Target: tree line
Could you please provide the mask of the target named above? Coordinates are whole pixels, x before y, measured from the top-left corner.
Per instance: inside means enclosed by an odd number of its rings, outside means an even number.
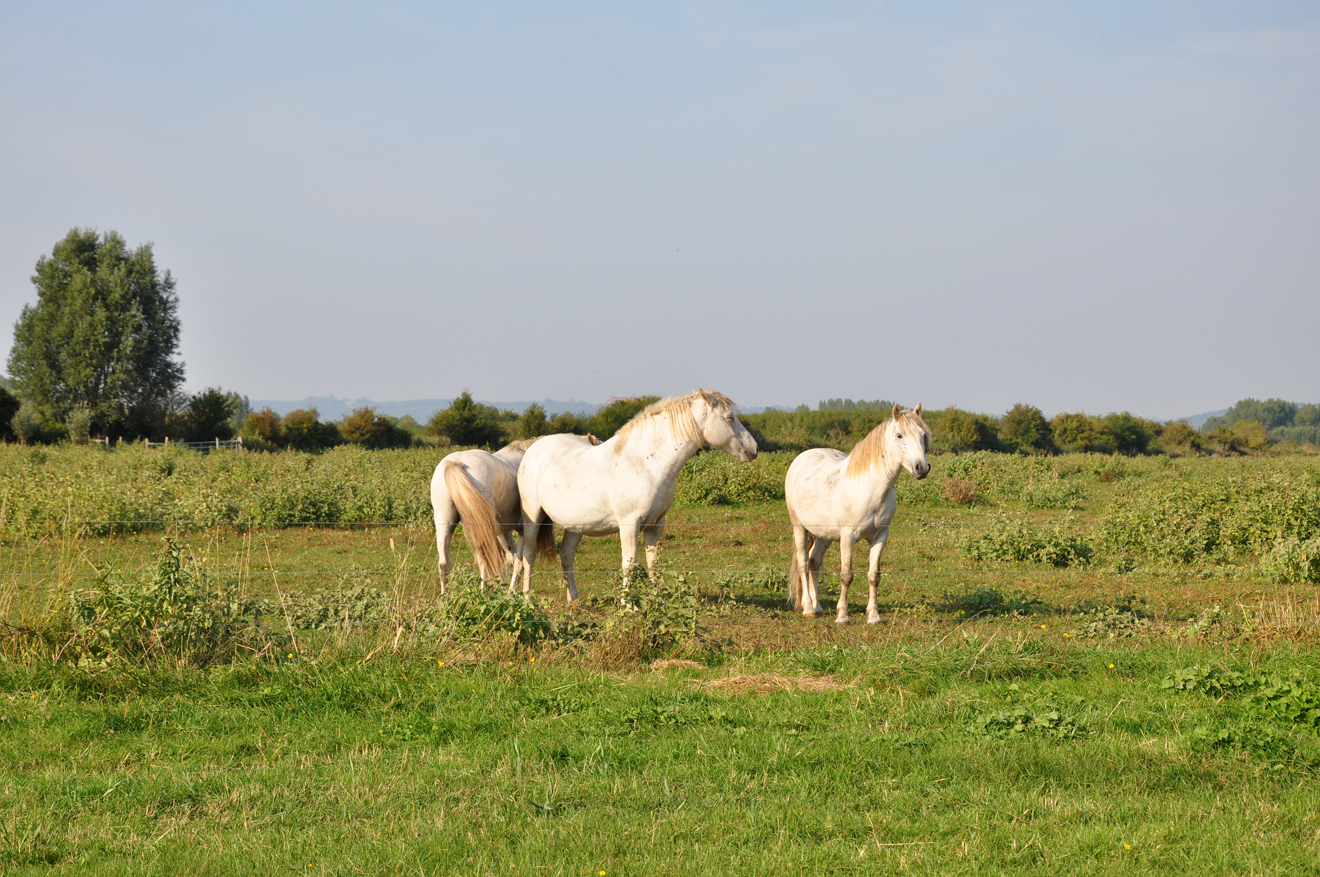
[[[411,417],[391,418],[368,407],[355,410],[338,422],[323,422],[314,407],[278,415],[269,408],[253,412],[245,395],[215,387],[190,395],[181,390],[186,367],[177,353],[181,329],[175,279],[156,265],[150,242],[131,249],[118,233],[75,228],[37,261],[32,279],[38,301],[21,309],[7,366],[9,378],[0,378],[0,440],[25,442],[86,441],[93,438],[212,440],[241,436],[250,448],[319,450],[347,442],[373,448],[403,448],[421,444],[497,447],[510,441],[563,432],[593,434],[604,441],[657,396],[615,399],[589,416],[562,413],[552,417],[537,403],[518,413],[475,402],[467,390],[423,425]],[[1063,413],[1047,419],[1036,407],[1021,403],[999,416],[950,408],[924,414],[933,431],[933,451],[992,451],[1039,454],[1083,451],[1132,455],[1154,453],[1240,453],[1260,451],[1273,442],[1320,444],[1320,405],[1247,398],[1196,430],[1184,422],[1157,423],[1125,412],[1102,415]],[[833,398],[819,401],[818,406],[740,415],[762,448],[769,450],[830,446],[846,450],[890,414],[891,401]]]

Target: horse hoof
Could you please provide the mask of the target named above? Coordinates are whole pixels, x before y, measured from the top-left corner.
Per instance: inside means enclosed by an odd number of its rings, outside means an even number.
[[[867,622],[868,625],[873,625],[880,624],[882,620],[880,616],[878,615],[872,617],[868,617]]]
[[[836,618],[836,625],[841,626],[847,626],[851,624],[851,620],[847,617],[843,617],[839,618]]]

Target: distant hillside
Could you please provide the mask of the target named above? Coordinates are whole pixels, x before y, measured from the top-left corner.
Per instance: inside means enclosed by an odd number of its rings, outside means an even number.
[[[1194,428],[1199,430],[1208,418],[1223,416],[1230,409],[1221,409],[1221,410],[1180,418],[1178,419],[1187,423]]]

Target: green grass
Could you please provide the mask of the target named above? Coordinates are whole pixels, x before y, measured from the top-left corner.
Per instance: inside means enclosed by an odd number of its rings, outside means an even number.
[[[883,625],[844,628],[784,611],[781,588],[791,539],[782,502],[677,507],[661,554],[669,571],[686,572],[699,588],[703,638],[651,653],[623,635],[589,633],[611,619],[618,539],[585,539],[577,560],[585,607],[566,607],[558,574],[542,561],[533,589],[557,626],[589,634],[522,648],[509,637],[457,638],[383,626],[291,631],[278,612],[263,622],[280,648],[201,670],[168,661],[120,661],[79,669],[60,651],[68,592],[107,574],[144,577],[165,535],[183,543],[215,583],[273,603],[368,587],[412,608],[436,605],[435,548],[430,526],[399,519],[375,526],[168,525],[141,530],[0,526],[0,609],[10,625],[0,642],[0,871],[7,873],[415,874],[924,873],[1320,873],[1320,684],[1320,593],[1314,585],[1276,585],[1247,551],[1193,564],[1142,557],[1119,566],[1098,537],[1101,522],[1138,490],[1157,497],[1154,485],[1207,485],[1277,473],[1303,486],[1316,478],[1311,459],[1153,461],[1078,455],[1040,462],[986,456],[960,462],[959,477],[976,481],[982,501],[968,508],[943,501],[936,481],[904,479],[880,591]],[[1088,539],[1097,550],[1089,565],[1056,568],[1048,560],[973,559],[967,545],[989,533],[1002,543],[1023,527]],[[711,502],[764,495],[768,477],[734,478],[717,463],[702,463],[718,490],[693,490]],[[407,452],[341,463],[424,470]],[[837,598],[837,549],[830,550],[822,599]],[[176,471],[202,478],[209,463],[183,457]],[[867,589],[859,576],[850,605],[861,616]]]

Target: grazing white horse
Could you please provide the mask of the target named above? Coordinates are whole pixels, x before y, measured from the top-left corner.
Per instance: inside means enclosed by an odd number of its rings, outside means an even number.
[[[620,535],[624,571],[635,562],[639,531],[645,540],[647,569],[654,570],[666,515],[674,499],[674,482],[683,465],[706,444],[721,449],[747,463],[757,456],[756,442],[735,416],[731,400],[717,392],[699,390],[687,396],[659,401],[644,409],[599,446],[586,448],[562,436],[546,437],[527,451],[517,477],[523,517],[523,538],[519,547],[524,595],[530,591],[530,576],[536,551],[554,556],[553,522],[565,530],[559,551],[569,602],[578,598],[573,566],[576,549],[583,536]]]
[[[451,564],[451,542],[456,527],[461,520],[464,526],[464,534],[472,550],[482,579],[503,578],[503,570],[513,562],[513,533],[520,529],[520,507],[517,484],[517,470],[526,450],[540,439],[535,438],[513,442],[493,454],[477,448],[450,453],[438,464],[431,482],[431,498],[437,533],[439,575],[442,593],[446,593]],[[594,436],[560,436],[580,443],[599,444]]]
[[[823,615],[816,586],[826,550],[832,542],[840,542],[841,562],[840,587],[836,623],[848,625],[847,594],[853,578],[853,549],[859,539],[869,542],[867,623],[880,622],[877,600],[880,561],[897,506],[893,486],[904,467],[919,481],[931,471],[927,458],[930,430],[921,417],[921,404],[906,412],[895,405],[890,419],[878,425],[846,455],[839,450],[820,448],[808,450],[797,456],[789,468],[785,481],[786,502],[793,531],[794,550],[788,584],[789,604],[807,616]]]

